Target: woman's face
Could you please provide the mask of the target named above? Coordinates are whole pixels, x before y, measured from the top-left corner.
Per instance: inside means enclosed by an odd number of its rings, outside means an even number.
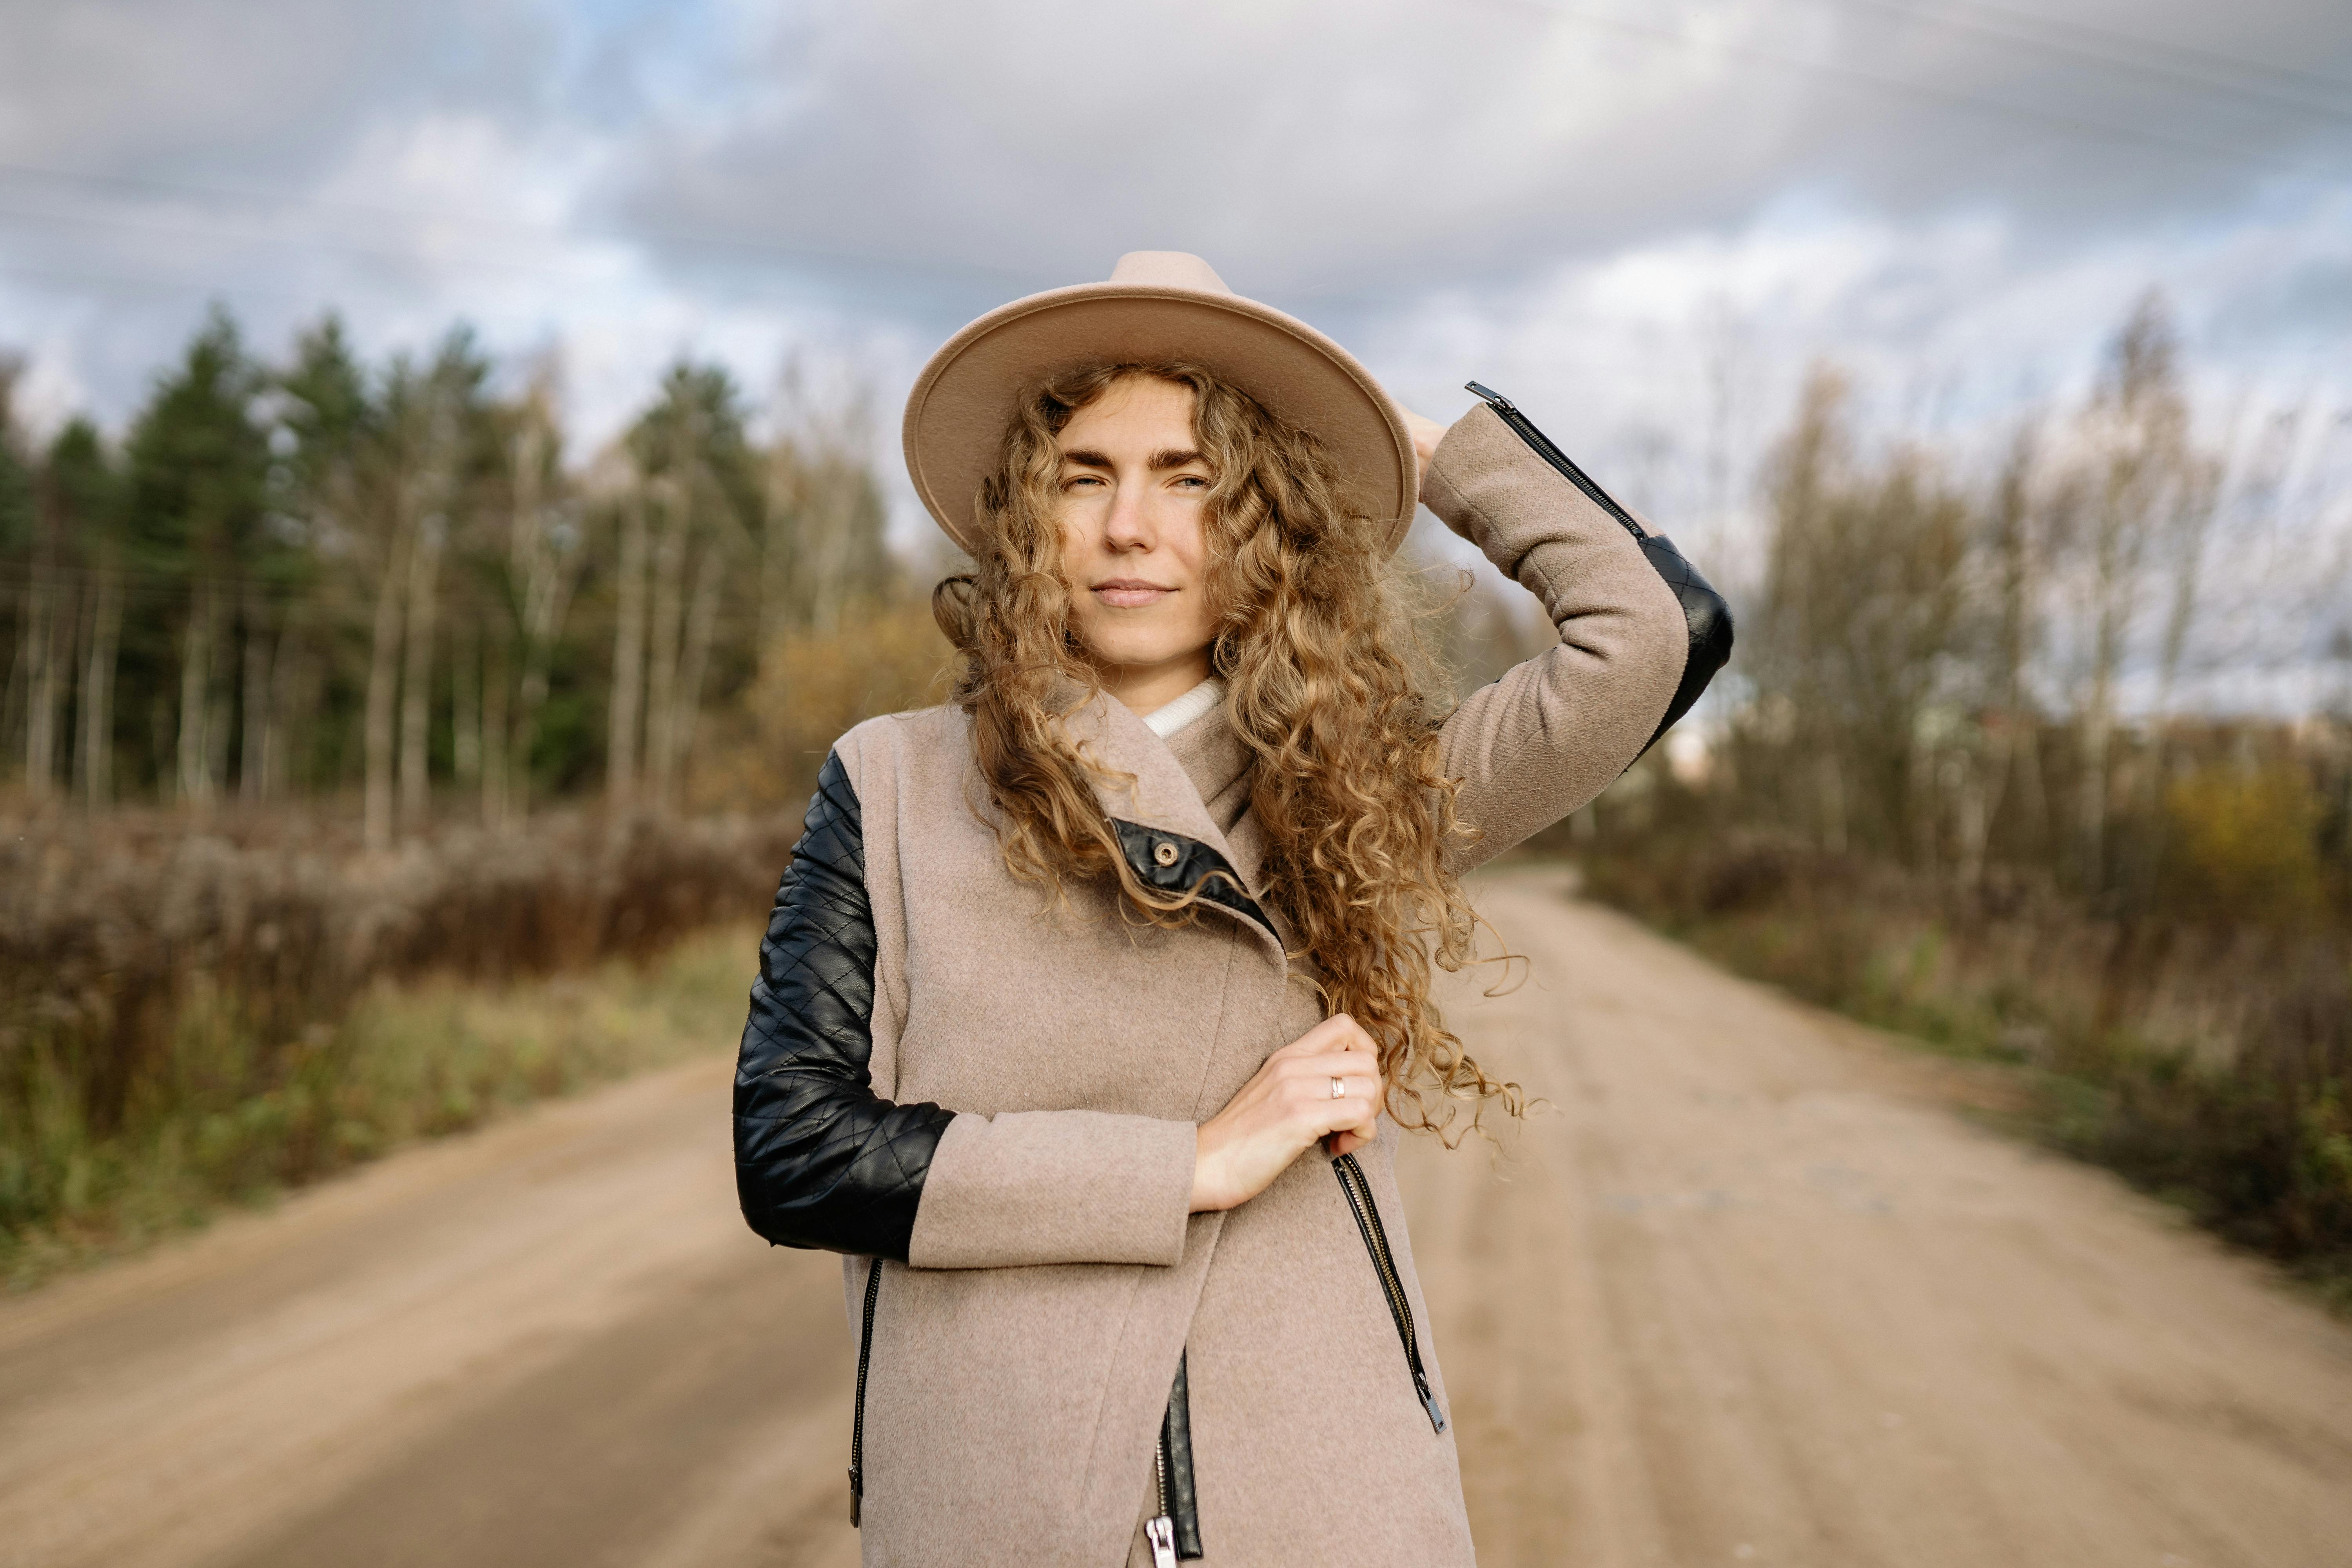
[[[1115,383],[1099,399],[1076,413],[1060,433],[1056,500],[1075,630],[1108,690],[1139,712],[1148,713],[1206,679],[1216,617],[1209,600],[1205,501],[1215,475],[1196,447],[1192,389],[1147,376]]]

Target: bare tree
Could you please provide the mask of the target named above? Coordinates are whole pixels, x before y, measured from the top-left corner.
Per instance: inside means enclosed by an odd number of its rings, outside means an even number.
[[[77,696],[78,752],[77,773],[84,805],[96,810],[111,803],[113,790],[113,698],[122,620],[122,588],[119,555],[110,541],[97,568],[89,637]]]
[[[2081,422],[2088,472],[2088,598],[2093,632],[2076,718],[2082,771],[2075,820],[2084,884],[2096,888],[2106,879],[2106,826],[2111,808],[2111,751],[2116,714],[2117,683],[2143,600],[2147,556],[2168,512],[2179,509],[2181,489],[2195,478],[2188,446],[2188,409],[2178,383],[2177,342],[2162,297],[2152,291],[2142,299],[2109,348],[2106,368]]]
[[[1816,834],[1828,849],[1875,848],[1931,865],[1937,857],[1933,714],[1952,697],[1941,688],[1958,637],[1972,517],[1967,501],[1923,453],[1899,449],[1871,470],[1855,462],[1846,424],[1846,384],[1836,373],[1822,368],[1809,381],[1796,425],[1773,458],[1768,571],[1751,671],[1760,696],[1785,715],[1792,745],[1787,758],[1810,777]]]
[[[520,649],[512,732],[490,759],[499,776],[495,788],[486,772],[486,796],[496,798],[499,820],[518,820],[528,811],[530,771],[541,715],[548,699],[551,661],[584,561],[574,508],[565,493],[552,363],[542,363],[513,413],[507,447],[509,520],[508,570]],[[501,680],[490,689],[502,710],[505,687]],[[502,717],[489,725],[493,736],[507,735]],[[504,643],[494,643],[495,655],[503,660]]]
[[[616,813],[625,813],[635,805],[641,705],[645,684],[645,602],[647,548],[646,500],[641,492],[625,499],[618,508],[619,547],[616,566],[616,609],[609,691],[606,786],[608,802]]]
[[[1983,708],[1979,721],[1982,738],[1981,765],[1966,773],[1958,805],[1958,873],[1964,886],[1981,883],[1992,828],[2014,780],[2034,817],[2042,813],[2037,712],[2026,677],[2041,644],[2042,550],[2032,486],[2039,453],[2038,421],[2028,417],[2016,430],[1996,482],[1988,518],[1992,626]]]
[[[632,429],[627,444],[638,473],[638,510],[649,517],[650,614],[646,652],[645,779],[651,805],[665,811],[676,803],[689,757],[719,622],[728,562],[743,557],[751,541],[746,521],[757,504],[751,482],[752,463],[732,382],[721,369],[679,364],[665,379],[662,397]]]

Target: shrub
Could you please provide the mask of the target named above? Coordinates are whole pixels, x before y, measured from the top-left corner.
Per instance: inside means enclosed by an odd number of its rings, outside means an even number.
[[[354,1003],[380,983],[438,976],[497,984],[615,960],[646,961],[696,928],[756,920],[766,909],[799,826],[797,812],[693,823],[555,815],[514,833],[448,832],[391,857],[364,856],[339,826],[295,815],[200,826],[167,816],[122,816],[19,825],[0,842],[0,1252],[21,1253],[37,1237],[81,1228],[145,1230],[179,1222],[214,1198],[312,1178],[407,1136],[467,1125],[498,1100],[567,1086],[582,1067],[552,1056],[524,1064],[495,1042],[386,1042],[346,1024]],[[720,993],[738,1008],[751,958]]]

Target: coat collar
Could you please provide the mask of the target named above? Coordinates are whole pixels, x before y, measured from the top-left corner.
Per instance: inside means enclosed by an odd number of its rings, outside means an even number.
[[[1096,691],[1063,719],[1064,729],[1083,757],[1098,770],[1093,784],[1105,815],[1198,841],[1217,852],[1234,870],[1253,900],[1260,896],[1261,847],[1246,812],[1234,813],[1232,833],[1213,816],[1208,801],[1228,804],[1247,763],[1247,754],[1219,710],[1201,719],[1171,741],[1156,735],[1139,715],[1108,693]]]

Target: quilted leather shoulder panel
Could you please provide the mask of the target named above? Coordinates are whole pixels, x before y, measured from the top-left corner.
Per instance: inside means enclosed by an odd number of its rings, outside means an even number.
[[[906,1259],[925,1175],[952,1113],[930,1103],[898,1105],[874,1095],[870,1075],[877,940],[866,888],[860,804],[837,755],[829,755],[782,881],[763,942],[735,1079],[733,1128],[739,1196],[750,1226],[774,1244]]]

